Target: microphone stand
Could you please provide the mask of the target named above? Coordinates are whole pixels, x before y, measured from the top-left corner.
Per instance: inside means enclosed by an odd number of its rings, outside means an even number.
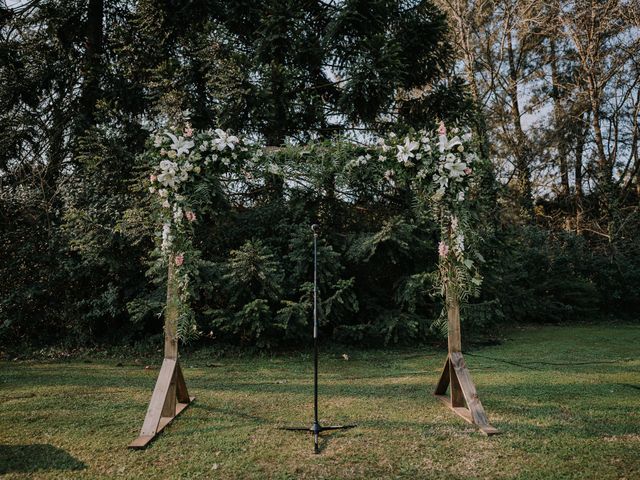
[[[313,235],[314,265],[314,280],[313,303],[313,332],[314,354],[314,421],[312,427],[284,427],[283,430],[294,431],[307,431],[313,433],[314,443],[314,454],[320,453],[319,444],[319,434],[324,431],[349,429],[357,426],[355,425],[341,425],[321,426],[318,417],[318,356],[319,352],[318,343],[318,326],[317,303],[317,248],[318,226],[314,224],[311,228]]]

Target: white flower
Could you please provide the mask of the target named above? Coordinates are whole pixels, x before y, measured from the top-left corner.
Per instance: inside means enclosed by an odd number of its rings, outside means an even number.
[[[274,175],[278,175],[280,173],[280,169],[278,165],[273,163],[270,163],[268,167],[269,174],[270,173]]]
[[[194,147],[194,142],[190,140],[185,140],[185,138],[181,136],[177,137],[168,131],[166,134],[173,142],[170,147],[170,148],[175,151],[178,156],[182,154],[188,154],[190,148]]]
[[[382,151],[386,153],[391,147],[390,147],[387,145],[386,144],[384,138],[378,138],[377,143],[377,144],[382,150]]]
[[[176,177],[177,170],[178,168],[176,163],[169,160],[164,160],[160,162],[160,167],[162,171],[157,177],[158,182],[165,186],[174,188],[178,180]]]
[[[422,169],[418,171],[415,178],[422,179],[426,178],[427,174],[427,173],[426,169]]]
[[[465,175],[465,170],[467,167],[466,163],[459,161],[455,158],[451,159],[447,156],[447,160],[444,165],[444,168],[449,171],[448,176],[452,179],[459,181],[461,181],[463,176]]]
[[[183,213],[182,208],[176,205],[173,210],[173,217],[175,222],[177,223],[181,223],[183,215]]]
[[[164,171],[172,169],[175,170],[177,169],[177,165],[176,163],[169,160],[162,160],[160,163],[160,168]]]
[[[166,198],[168,195],[168,191],[165,189],[159,189],[158,191],[158,195],[162,198]]]
[[[208,147],[208,145],[207,141],[205,141],[200,145],[199,150],[202,152],[206,151]]]
[[[163,252],[166,252],[168,248],[170,248],[173,238],[171,234],[171,227],[169,223],[164,223],[162,233],[162,243],[161,248]]]
[[[179,178],[180,181],[186,181],[188,178],[188,172],[184,171],[182,171]]]
[[[464,191],[460,191],[457,196],[457,201],[461,202],[464,201],[465,195]]]
[[[162,138],[158,135],[156,135],[154,141],[154,146],[156,147],[160,147],[162,144]]]
[[[359,156],[353,163],[353,165],[358,166],[367,164],[367,160],[365,156]]]
[[[444,152],[447,146],[447,139],[446,134],[440,134],[438,138],[439,138],[439,150],[442,154]]]
[[[460,137],[456,136],[449,140],[446,147],[447,150],[451,150],[456,146],[460,146],[462,143]]]
[[[170,204],[168,200],[166,200],[162,203],[162,207],[165,208],[170,208]]]
[[[470,132],[468,132],[462,135],[462,140],[466,142],[470,141],[472,137],[472,133]]]
[[[470,164],[478,160],[478,158],[477,154],[473,153],[469,153],[465,155],[465,162],[468,164]]]
[[[451,222],[450,223],[452,231],[454,231],[455,232],[458,228],[458,219],[456,216],[452,216],[451,218]]]
[[[193,166],[191,163],[187,162],[181,166],[181,171],[186,172],[190,172],[192,169],[193,171]]]
[[[152,186],[150,187],[149,188],[149,192],[153,194],[154,192],[155,194],[156,188]]]
[[[409,137],[406,137],[404,145],[398,145],[397,148],[398,149],[397,158],[400,163],[406,164],[410,163],[409,159],[414,157],[413,151],[419,148],[419,142],[411,141]]]
[[[440,189],[443,191],[442,193],[444,194],[444,189],[448,186],[449,178],[443,175],[436,174],[438,173],[434,174],[433,179],[434,183],[438,184]]]
[[[379,162],[383,162],[386,161],[386,157],[383,155],[379,155],[378,160]]]
[[[223,130],[218,128],[214,131],[219,137],[213,140],[213,141],[219,151],[223,150],[227,147],[232,150],[235,148],[235,144],[239,143],[239,139],[235,136],[229,135]]]

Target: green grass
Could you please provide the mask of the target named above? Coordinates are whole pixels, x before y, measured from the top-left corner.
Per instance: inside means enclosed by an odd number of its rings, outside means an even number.
[[[344,352],[350,355],[348,362],[337,352],[321,356],[321,418],[329,422],[358,422],[357,429],[324,435],[322,455],[312,455],[309,435],[276,430],[278,425],[311,423],[311,363],[309,355],[208,359],[201,352],[182,358],[187,385],[197,400],[144,451],[130,451],[125,446],[138,434],[158,369],[146,370],[132,358],[118,366],[118,360],[47,362],[0,362],[0,473],[9,478],[386,478],[640,479],[640,325],[528,328],[511,332],[503,345],[473,350],[465,357],[490,420],[503,434],[486,438],[430,396],[444,361],[444,352],[424,349]]]

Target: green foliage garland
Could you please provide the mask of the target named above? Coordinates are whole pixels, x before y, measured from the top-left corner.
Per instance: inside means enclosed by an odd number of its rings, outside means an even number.
[[[284,147],[286,156],[308,157],[307,161],[278,164],[272,149],[262,148],[250,141],[219,129],[197,131],[185,120],[179,125],[160,129],[151,136],[145,156],[152,166],[148,188],[153,197],[158,223],[162,228],[157,235],[157,259],[161,266],[174,261],[178,284],[180,313],[179,334],[184,341],[198,334],[190,302],[194,295],[191,279],[198,275],[199,253],[192,243],[195,224],[221,200],[220,181],[232,184],[235,179],[265,178],[268,174],[286,181],[313,184],[313,178],[321,174],[322,165],[312,162],[312,153],[320,149],[324,155],[339,154],[350,158],[334,180],[338,191],[345,196],[359,186],[373,185],[378,194],[406,189],[414,192],[418,213],[431,216],[441,227],[441,239],[438,247],[439,263],[436,285],[438,294],[464,302],[469,296],[478,294],[482,279],[477,268],[482,257],[474,248],[476,241],[469,211],[469,196],[473,194],[474,184],[473,167],[479,159],[474,150],[470,131],[454,128],[449,136],[442,121],[436,131],[419,130],[401,136],[391,133],[386,137],[364,146],[342,139],[330,143]],[[251,316],[259,316],[266,311],[264,302],[244,305],[251,308]],[[243,261],[243,249],[234,252],[236,262]],[[252,251],[262,246],[257,244],[244,246]]]

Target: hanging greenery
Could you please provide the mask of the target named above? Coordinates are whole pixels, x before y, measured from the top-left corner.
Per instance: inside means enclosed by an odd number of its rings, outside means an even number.
[[[179,334],[183,341],[199,334],[190,304],[196,293],[192,288],[192,279],[198,275],[199,253],[192,243],[194,227],[227,192],[240,188],[243,183],[264,182],[267,177],[273,177],[308,188],[318,184],[318,177],[322,177],[322,163],[313,159],[342,158],[342,169],[333,180],[336,192],[348,201],[350,192],[362,185],[370,185],[374,195],[385,195],[404,190],[412,192],[417,213],[431,216],[440,225],[441,237],[438,248],[439,262],[435,282],[437,294],[464,302],[471,296],[478,294],[482,279],[477,265],[484,260],[474,248],[477,242],[469,209],[469,200],[474,194],[474,166],[478,161],[470,131],[458,128],[448,130],[442,121],[436,130],[412,131],[402,136],[391,133],[386,137],[365,145],[344,139],[321,143],[284,147],[280,149],[267,148],[218,128],[196,131],[186,119],[178,125],[162,127],[152,134],[144,155],[152,169],[148,181],[158,222],[156,259],[159,267],[165,267],[173,261],[179,295]],[[298,157],[298,161],[291,161],[291,157]]]

